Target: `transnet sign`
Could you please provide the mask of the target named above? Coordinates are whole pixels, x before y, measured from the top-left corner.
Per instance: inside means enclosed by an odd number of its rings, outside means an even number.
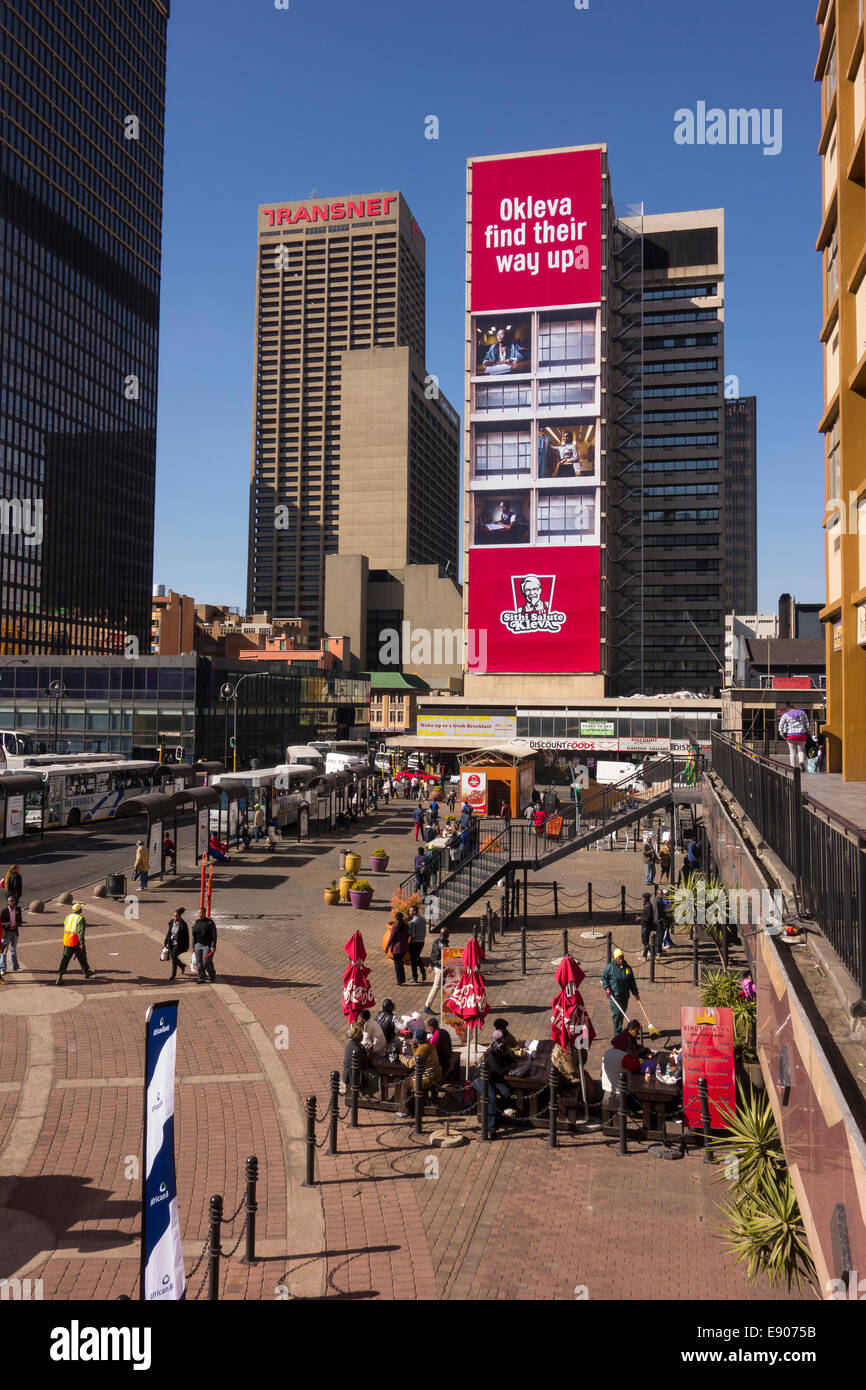
[[[469,628],[484,634],[484,640],[478,643],[482,661],[471,669],[479,673],[596,673],[600,668],[600,549],[596,547],[476,548],[469,551]]]
[[[471,311],[586,305],[601,302],[601,150],[593,149],[476,162],[472,164]]]

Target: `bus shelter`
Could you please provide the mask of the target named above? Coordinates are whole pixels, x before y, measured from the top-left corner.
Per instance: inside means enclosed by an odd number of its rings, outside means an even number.
[[[143,814],[147,816],[146,844],[149,857],[149,876],[162,878],[165,870],[163,837],[168,827],[172,827],[172,838],[177,845],[177,803],[173,794],[169,795],[164,792],[152,792],[122,801],[115,815],[115,819],[128,818]],[[174,869],[176,873],[176,858]]]
[[[217,815],[217,825],[215,831],[217,838],[228,847],[240,845],[240,826],[243,815],[247,809],[250,798],[250,790],[244,781],[223,779],[221,774],[220,784],[213,789],[219,792],[219,805]],[[213,814],[211,811],[211,830],[214,831],[213,823]]]
[[[177,808],[191,806],[195,814],[194,861],[196,865],[200,864],[202,856],[207,853],[210,829],[210,812],[212,808],[220,808],[220,788],[211,786],[188,786],[183,789],[175,792],[172,798]]]
[[[44,834],[46,782],[38,773],[27,772],[0,776],[0,794],[3,798],[0,814],[2,814],[2,844],[15,843],[22,841],[26,833],[28,810],[34,812],[33,820],[38,819],[40,839]]]

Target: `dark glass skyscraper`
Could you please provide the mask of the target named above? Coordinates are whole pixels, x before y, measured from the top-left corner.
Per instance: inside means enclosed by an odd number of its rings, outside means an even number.
[[[120,653],[131,635],[149,652],[156,432],[158,323],[161,247],[167,0],[13,0],[0,6],[0,263],[2,267],[2,396],[0,400],[0,653]]]
[[[727,494],[727,506],[725,516],[725,540],[727,551],[727,592],[726,611],[742,614],[757,613],[757,535],[756,398],[752,396],[725,400],[725,467]]]

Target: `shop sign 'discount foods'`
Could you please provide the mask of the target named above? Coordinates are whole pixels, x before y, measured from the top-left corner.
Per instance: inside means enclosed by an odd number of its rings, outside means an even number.
[[[598,148],[472,162],[472,309],[484,311],[560,305],[594,304],[600,301],[601,229],[601,152]]]

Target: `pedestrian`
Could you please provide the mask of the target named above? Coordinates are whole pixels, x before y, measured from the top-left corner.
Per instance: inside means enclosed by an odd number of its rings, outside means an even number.
[[[12,864],[4,877],[3,884],[3,889],[7,896],[14,896],[18,904],[22,903],[23,895],[23,885],[20,870],[18,864]]]
[[[658,951],[663,953],[672,947],[671,932],[670,933],[672,916],[666,893],[658,887],[658,926],[657,935]]]
[[[644,837],[643,846],[643,855],[645,867],[645,884],[651,885],[655,882],[656,866],[658,858],[655,849],[653,839],[651,832],[647,832]]]
[[[172,869],[176,869],[176,847],[174,842],[168,832],[165,832],[163,839],[163,858],[166,865],[171,864]]]
[[[259,842],[264,836],[266,821],[264,806],[258,805],[254,813],[253,827],[254,841]]]
[[[641,928],[642,959],[647,961],[650,951],[650,939],[656,923],[652,899],[650,893],[643,893],[643,903],[639,919]]]
[[[540,803],[536,808],[533,814],[532,829],[533,833],[537,836],[543,834],[546,818],[545,813]]]
[[[420,849],[415,856],[413,865],[415,878],[415,891],[422,894],[425,890],[429,876],[429,865],[426,853]]]
[[[440,989],[442,977],[442,963],[443,951],[449,945],[450,935],[446,926],[439,933],[431,948],[430,961],[433,972],[433,982],[424,1005],[424,1012],[431,1013],[431,1004],[437,1001]]]
[[[512,814],[510,801],[504,798],[501,804],[499,813],[501,818],[508,822],[511,820]]]
[[[12,973],[20,969],[17,950],[19,930],[22,924],[22,914],[17,898],[11,894],[7,899],[7,904],[0,914],[0,978],[4,977],[10,960]]]
[[[413,983],[419,983],[418,976],[419,969],[421,974],[421,983],[426,983],[426,972],[422,961],[422,957],[426,936],[426,921],[421,912],[414,908],[409,923],[409,952]]]
[[[438,830],[439,812],[439,806],[438,801],[434,799],[431,802],[429,810],[430,818],[430,823],[434,830]]]
[[[423,824],[423,811],[420,805],[416,805],[413,811],[413,820],[415,832],[415,840],[417,843]]]
[[[449,791],[446,800],[449,813],[453,814],[456,806],[456,790],[452,787]]]
[[[139,840],[137,844],[132,876],[133,881],[138,881],[141,890],[146,890],[149,870],[149,852],[143,841]]]
[[[56,982],[58,986],[63,984],[63,978],[70,960],[74,956],[78,961],[86,979],[90,979],[95,972],[88,965],[85,944],[86,921],[84,915],[84,909],[82,903],[75,903],[65,918],[63,925],[63,951]]]
[[[207,981],[214,982],[216,978],[213,960],[217,942],[217,927],[202,905],[199,910],[192,934],[194,965],[197,972],[197,983],[203,983]]]
[[[239,834],[245,851],[249,849],[251,841],[251,833],[247,813],[245,810],[241,817],[239,828]]]
[[[660,882],[666,878],[670,884],[671,856],[671,848],[670,831],[664,831],[662,838],[662,842],[659,849],[659,861],[660,869],[659,878]]]
[[[636,1000],[640,998],[633,972],[620,947],[613,951],[613,959],[605,967],[601,977],[601,984],[608,998],[615,1034],[620,1032],[628,1015],[628,1001],[632,994]]]
[[[499,1116],[498,1105],[500,1100],[505,1101],[511,1099],[511,1092],[505,1079],[515,1060],[505,1043],[503,1033],[499,1030],[493,1030],[491,1044],[484,1057],[487,1063],[488,1085],[488,1133],[492,1139],[498,1127]],[[480,1098],[483,1089],[480,1070],[478,1076],[472,1081],[473,1088]],[[512,1118],[516,1112],[511,1107],[503,1109],[502,1114]]]
[[[395,966],[395,974],[398,986],[403,986],[406,982],[403,957],[408,954],[410,941],[408,927],[403,913],[396,912],[391,931],[386,946],[386,954],[390,954]]]
[[[184,916],[184,908],[177,908],[169,922],[163,949],[168,954],[164,957],[170,960],[172,966],[170,979],[175,980],[178,967],[183,975],[186,969],[185,964],[180,960],[180,956],[189,950],[190,942],[189,928]]]

